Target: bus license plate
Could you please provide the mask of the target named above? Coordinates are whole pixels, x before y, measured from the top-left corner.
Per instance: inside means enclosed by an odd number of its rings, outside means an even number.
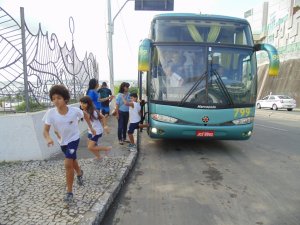
[[[196,131],[196,136],[199,137],[214,137],[214,131]]]

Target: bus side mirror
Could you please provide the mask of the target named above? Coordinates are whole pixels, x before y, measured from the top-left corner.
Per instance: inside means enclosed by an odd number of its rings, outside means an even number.
[[[149,39],[144,39],[141,43],[139,47],[138,58],[138,71],[142,71],[141,72],[145,71],[149,71],[150,69],[150,64],[151,50],[150,52],[151,46],[151,40]]]
[[[257,44],[254,46],[254,50],[256,51],[260,51],[262,50],[267,52],[269,60],[269,76],[278,76],[279,70],[279,56],[276,48],[273,46],[269,44]]]

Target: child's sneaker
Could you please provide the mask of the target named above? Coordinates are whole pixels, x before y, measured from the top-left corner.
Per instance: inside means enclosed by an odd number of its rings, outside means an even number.
[[[83,170],[81,170],[81,175],[77,176],[77,183],[79,186],[83,186]]]
[[[132,148],[136,148],[136,146],[137,145],[133,144],[130,143],[127,148],[131,149]]]
[[[138,149],[137,148],[136,144],[129,144],[128,147],[129,151],[134,152]]]
[[[64,203],[65,201],[68,205],[69,204],[73,202],[73,193],[70,192],[66,194],[64,198]]]

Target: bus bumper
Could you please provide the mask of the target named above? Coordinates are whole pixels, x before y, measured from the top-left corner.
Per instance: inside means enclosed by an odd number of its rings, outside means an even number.
[[[164,123],[156,121],[152,121],[151,126],[149,130],[149,134],[151,138],[166,139],[176,138],[183,139],[192,139],[215,140],[246,140],[250,138],[252,134],[253,127],[253,123],[241,125],[229,126],[191,126],[174,124]]]

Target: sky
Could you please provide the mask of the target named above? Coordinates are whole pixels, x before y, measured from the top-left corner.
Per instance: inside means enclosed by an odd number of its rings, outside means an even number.
[[[104,80],[109,81],[110,77],[109,70],[107,40],[107,16],[108,10],[107,3],[109,0],[86,0],[82,1],[76,0],[0,0],[0,6],[18,21],[20,16],[20,7],[24,7],[26,23],[32,33],[36,32],[40,22],[44,33],[48,31],[49,35],[53,33],[57,34],[61,47],[66,43],[70,49],[72,44],[72,35],[69,28],[69,18],[72,17],[75,25],[74,36],[74,43],[78,57],[82,60],[86,54],[93,53],[99,65],[99,80]],[[155,14],[164,13],[160,11],[134,11],[134,0],[129,0],[117,16],[114,22],[113,47],[114,80],[133,80],[137,79],[137,69],[138,49],[140,41],[148,36],[150,25],[150,21]],[[233,0],[174,0],[174,12],[183,12],[225,15],[243,18],[244,12],[264,2],[264,0],[245,0],[241,1]],[[112,19],[127,0],[110,0]]]

